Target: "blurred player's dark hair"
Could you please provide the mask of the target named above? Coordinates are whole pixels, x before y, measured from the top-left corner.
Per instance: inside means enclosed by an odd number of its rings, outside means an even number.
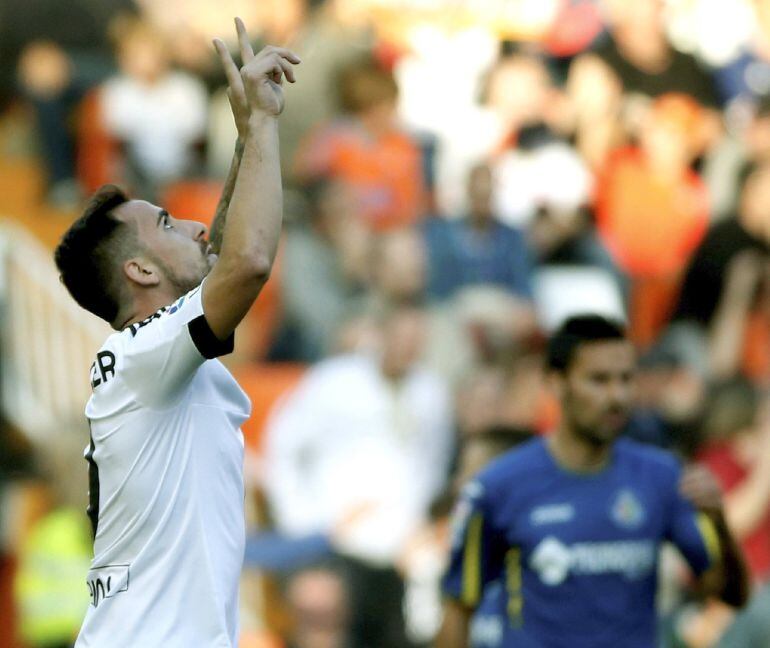
[[[579,347],[584,344],[595,342],[626,339],[625,329],[622,324],[598,314],[586,314],[568,318],[551,337],[548,343],[546,361],[549,369],[563,372],[567,370]]]
[[[63,236],[55,251],[54,259],[62,282],[79,305],[108,322],[113,323],[119,312],[122,287],[119,270],[120,264],[138,245],[135,233],[131,227],[114,217],[112,210],[129,201],[127,194],[115,185],[103,185],[92,197],[80,218],[76,220]]]

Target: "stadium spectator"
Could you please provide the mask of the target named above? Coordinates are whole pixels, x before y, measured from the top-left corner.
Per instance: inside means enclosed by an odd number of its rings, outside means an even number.
[[[599,170],[603,168],[610,152],[624,144],[626,135],[622,118],[623,98],[622,80],[609,65],[594,53],[587,53],[575,58],[569,68],[565,89],[568,112],[561,127],[574,136],[575,146],[587,164],[593,169]]]
[[[492,172],[487,164],[474,166],[470,173],[467,184],[469,210],[466,218],[450,221],[440,218],[425,220],[423,229],[428,255],[428,271],[427,294],[432,299],[448,299],[464,287],[482,284],[500,287],[526,300],[532,299],[531,275],[532,271],[530,253],[523,232],[501,223],[494,213],[492,200],[494,189]]]
[[[669,42],[665,30],[663,0],[641,0],[630,2],[623,0],[611,0],[608,4],[609,37],[594,50],[615,72],[622,81],[625,93],[632,96],[636,94],[654,98],[672,92],[687,94],[704,107],[717,107],[717,97],[713,81],[707,72],[693,56],[674,49]]]
[[[47,175],[47,200],[61,207],[74,207],[81,197],[75,171],[75,138],[72,126],[77,107],[86,92],[107,77],[114,68],[107,35],[109,22],[116,13],[134,10],[133,0],[76,0],[64,4],[55,0],[30,0],[21,8],[5,2],[0,8],[0,105],[6,104],[10,90],[17,88],[33,110],[40,147],[40,162]]]
[[[381,231],[409,224],[421,217],[424,206],[424,182],[420,149],[414,139],[401,129],[397,122],[396,107],[398,88],[392,75],[373,61],[366,60],[348,66],[340,72],[339,89],[344,115],[328,124],[318,128],[299,149],[294,170],[299,180],[308,180],[327,175],[345,182],[353,189],[364,220],[371,229]]]
[[[449,394],[440,378],[416,364],[423,347],[424,313],[413,307],[394,307],[381,316],[381,347],[376,355],[347,355],[329,359],[315,366],[275,412],[268,424],[266,454],[266,488],[278,530],[293,536],[331,529],[340,518],[359,505],[372,505],[368,514],[357,519],[340,550],[351,557],[354,645],[406,646],[401,608],[403,587],[393,565],[409,536],[425,518],[431,501],[444,488],[453,443]]]
[[[335,91],[335,85],[342,70],[368,54],[373,44],[372,34],[367,30],[346,25],[338,17],[331,2],[312,3],[307,0],[276,0],[271,3],[260,3],[260,10],[264,16],[265,31],[258,36],[262,42],[290,42],[298,52],[313,52],[313,56],[308,57],[308,66],[303,71],[303,89],[298,86],[287,89],[288,104],[281,124],[282,166],[288,177],[291,170],[291,164],[302,141],[314,127],[334,119],[341,109],[340,98]],[[280,26],[273,24],[281,14],[289,16]]]
[[[283,313],[281,338],[279,342],[281,357],[308,362],[317,361],[333,352],[336,347],[338,329],[350,314],[355,300],[368,278],[368,253],[371,245],[369,231],[357,216],[350,190],[342,182],[320,179],[307,189],[309,220],[288,225],[282,249],[282,280],[280,284]]]
[[[693,101],[682,95],[667,95],[656,100],[643,125],[640,146],[621,149],[613,154],[605,171],[600,176],[597,191],[597,222],[600,235],[622,269],[633,276],[672,276],[681,271],[689,256],[701,240],[708,223],[708,202],[704,182],[689,168],[695,154],[693,138],[701,117],[700,109]]]
[[[742,546],[752,578],[756,583],[766,583],[770,578],[770,423],[767,407],[757,389],[745,379],[737,378],[717,385],[709,396],[702,430],[705,443],[698,455],[698,461],[709,468],[718,480],[725,494],[725,516],[732,531]]]
[[[743,171],[737,212],[734,216],[712,225],[693,254],[686,271],[681,292],[673,318],[677,322],[690,322],[706,329],[711,324],[720,299],[725,290],[730,264],[743,252],[754,252],[767,258],[770,235],[770,163],[761,163],[749,166]]]
[[[558,92],[552,80],[544,58],[534,51],[524,49],[502,56],[491,69],[484,100],[497,116],[502,125],[504,138],[499,144],[499,150],[518,147],[530,149],[547,142],[553,138],[553,134],[549,130],[554,114],[554,100]]]
[[[206,127],[207,96],[205,88],[201,81],[185,73],[173,71],[163,36],[157,29],[142,20],[122,17],[114,22],[113,30],[121,74],[106,81],[101,90],[102,115],[107,132],[125,145],[127,181],[138,190],[152,199],[165,184],[183,177],[195,170],[195,145],[203,141]]]
[[[727,135],[704,157],[703,176],[708,186],[713,206],[713,221],[728,218],[735,213],[741,186],[742,174],[748,164],[760,164],[770,159],[770,95],[758,99],[757,105],[750,110],[750,114],[731,119],[731,113],[725,111],[725,118],[730,126]]]
[[[316,566],[303,569],[291,575],[285,587],[290,627],[286,641],[286,648],[353,648],[354,644],[350,643],[350,595],[343,573],[338,569],[322,566]]]
[[[752,104],[760,101],[770,93],[770,53],[767,46],[770,41],[770,9],[766,3],[759,1],[748,2],[749,19],[753,28],[744,46],[735,58],[727,64],[716,68],[714,72],[715,80],[724,103],[737,102]]]

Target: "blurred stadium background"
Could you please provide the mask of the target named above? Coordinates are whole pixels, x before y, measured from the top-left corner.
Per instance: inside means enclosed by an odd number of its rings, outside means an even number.
[[[640,353],[639,404],[626,433],[710,466],[726,491],[727,518],[746,549],[756,589],[752,613],[733,628],[733,611],[691,593],[675,556],[666,559],[660,599],[662,642],[671,646],[713,646],[725,632],[770,639],[770,399],[770,0],[173,0],[3,0],[0,4],[0,347],[2,422],[0,426],[0,648],[71,646],[89,598],[84,579],[90,557],[83,408],[89,394],[88,367],[109,329],[71,303],[56,275],[50,252],[91,191],[106,181],[118,183],[183,217],[211,220],[236,137],[210,37],[234,34],[231,17],[240,14],[259,43],[289,45],[304,58],[280,122],[286,225],[276,272],[237,338],[236,353],[226,361],[254,401],[254,415],[246,427],[249,540],[242,584],[242,647],[330,648],[428,646],[440,620],[438,581],[446,557],[448,510],[457,487],[490,456],[527,435],[545,433],[560,416],[542,373],[541,351],[545,335],[569,313],[593,309],[625,319]]]

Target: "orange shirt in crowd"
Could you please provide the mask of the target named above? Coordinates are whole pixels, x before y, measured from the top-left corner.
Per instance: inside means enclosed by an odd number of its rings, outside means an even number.
[[[599,180],[596,199],[597,227],[603,240],[620,266],[633,277],[673,275],[681,271],[705,233],[708,223],[708,199],[705,185],[695,172],[686,168],[679,178],[655,176],[640,149],[628,147],[615,152],[610,158],[606,171]]]
[[[420,149],[411,137],[395,128],[377,136],[369,133],[356,121],[352,119],[334,123],[313,134],[300,148],[296,163],[296,173],[299,178],[307,179],[329,176],[347,183],[355,194],[362,216],[374,230],[381,231],[395,228],[413,223],[423,212],[424,187]]]

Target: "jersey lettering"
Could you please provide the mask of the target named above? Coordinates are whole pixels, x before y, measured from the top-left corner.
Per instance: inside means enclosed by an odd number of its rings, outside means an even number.
[[[87,576],[87,584],[91,600],[91,604],[96,608],[104,599],[113,597],[117,594],[128,590],[129,582],[129,565],[110,565],[104,567],[92,569]]]
[[[115,355],[109,351],[99,351],[96,360],[91,366],[91,385],[92,389],[109,380],[109,378],[114,377],[116,360]]]
[[[166,312],[167,308],[163,307],[152,315],[138,323],[132,324],[129,328],[133,337],[135,337],[140,329],[145,326],[149,324],[153,321],[160,318],[163,313]]]

